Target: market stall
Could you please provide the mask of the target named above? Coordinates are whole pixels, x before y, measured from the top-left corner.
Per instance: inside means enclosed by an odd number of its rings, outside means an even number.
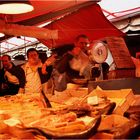
[[[0,108],[0,139],[8,139],[12,138],[19,139],[45,139],[66,138],[70,139],[72,138],[85,139],[89,138],[95,139],[103,137],[104,138],[135,138],[139,136],[138,134],[140,124],[139,121],[139,110],[133,112],[127,111],[130,107],[136,105],[139,98],[134,95],[132,89],[112,90],[103,90],[99,87],[94,90],[88,94],[88,89],[78,88],[77,90],[73,89],[68,89],[61,93],[57,92],[52,96],[48,96],[49,102],[50,100],[51,107],[47,107],[44,100],[41,95],[18,95],[1,97],[0,100],[1,101]],[[125,132],[120,131],[127,125],[127,128]],[[130,131],[135,132],[131,134]],[[124,114],[128,114],[125,117]]]
[[[132,138],[134,139],[139,137],[140,126],[139,117],[140,119],[139,110],[139,95],[134,94],[139,93],[140,89],[137,85],[139,82],[139,78],[135,78],[135,72],[134,74],[135,67],[130,58],[130,55],[124,43],[122,37],[126,35],[112,25],[104,16],[99,5],[94,2],[86,2],[86,3],[66,9],[61,8],[54,14],[49,14],[50,17],[47,17],[47,21],[51,21],[53,19],[54,21],[41,30],[39,28],[27,27],[15,24],[16,23],[21,24],[20,20],[13,19],[13,23],[11,23],[0,21],[0,24],[5,26],[0,28],[0,30],[10,35],[28,35],[27,29],[32,30],[32,34],[28,34],[33,37],[36,37],[50,48],[57,47],[65,42],[69,43],[80,33],[87,34],[91,40],[100,40],[100,39],[109,45],[108,49],[111,51],[116,66],[114,70],[109,73],[114,80],[108,79],[104,81],[92,81],[92,79],[73,79],[76,84],[74,88],[68,88],[62,92],[54,92],[54,95],[41,93],[39,94],[19,94],[11,96],[7,95],[0,98],[0,139],[75,139],[73,138],[81,139],[121,139],[128,139]],[[101,50],[97,53],[100,57],[106,49]],[[129,73],[121,74],[122,71],[126,72],[129,68]],[[104,58],[100,63],[105,62],[106,54]],[[17,27],[15,32],[12,27]],[[48,40],[41,40],[47,37]],[[98,20],[93,20],[98,16]],[[55,10],[55,6],[51,9]],[[59,18],[64,15],[64,18]],[[131,77],[128,80],[126,77]],[[29,22],[26,20],[25,24]],[[43,10],[46,9],[45,5]],[[125,78],[127,79],[120,79],[119,78]],[[74,21],[73,19],[79,19]],[[30,24],[32,25],[33,20]],[[119,45],[120,49],[117,48]]]

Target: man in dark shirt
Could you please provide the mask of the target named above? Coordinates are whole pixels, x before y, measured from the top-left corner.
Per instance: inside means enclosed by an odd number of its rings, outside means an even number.
[[[70,79],[77,78],[83,78],[90,79],[92,74],[91,72],[92,67],[96,64],[90,61],[88,54],[88,47],[90,43],[90,42],[87,36],[82,34],[76,37],[73,48],[69,51],[66,52],[63,56],[58,63],[56,67],[59,72],[62,73],[66,71]],[[97,68],[96,73],[94,71],[94,77],[98,77],[100,74],[100,72]]]
[[[82,35],[77,36],[74,42],[71,46],[71,50],[69,50],[65,53],[64,54],[62,58],[61,58],[56,67],[59,72],[62,73],[65,71],[67,72],[67,75],[71,78],[69,79],[78,78],[84,78],[84,74],[83,73],[84,69],[89,62],[89,59],[87,55],[88,46],[90,42],[89,41],[88,37],[86,35],[80,34]]]
[[[61,54],[61,57],[56,64],[55,67],[59,74],[61,75],[65,73],[66,73],[65,87],[65,90],[67,86],[66,84],[69,83],[75,83],[74,80],[75,79],[90,79],[94,78],[95,80],[95,77],[99,77],[100,73],[100,71],[97,67],[93,67],[95,66],[95,63],[90,60],[88,55],[89,55],[88,53],[90,42],[87,36],[83,34],[80,35],[75,38],[75,39],[74,43],[70,46],[65,46],[61,49],[62,48],[54,50],[58,55]],[[60,84],[62,85],[60,81]],[[64,86],[64,83],[63,84]]]
[[[3,67],[0,71],[0,81],[1,85],[0,96],[9,95],[14,95],[18,93],[22,93],[24,91],[25,81],[25,74],[23,69],[19,66],[15,66],[11,61],[11,57],[8,55],[3,55],[1,59],[2,61]]]

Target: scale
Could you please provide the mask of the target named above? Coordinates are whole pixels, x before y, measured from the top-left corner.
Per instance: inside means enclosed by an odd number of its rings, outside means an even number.
[[[99,41],[92,43],[90,46],[89,52],[89,56],[90,60],[91,60],[97,63],[103,63],[106,59],[108,55],[108,48],[106,43],[105,45],[105,43],[101,41]]]

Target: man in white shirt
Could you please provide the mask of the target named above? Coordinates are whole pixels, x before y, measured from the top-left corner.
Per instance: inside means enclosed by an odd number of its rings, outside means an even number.
[[[26,78],[25,91],[25,93],[41,93],[41,91],[45,90],[44,88],[47,83],[48,80],[50,79],[52,71],[52,66],[47,66],[46,68],[46,65],[44,70],[44,67],[39,57],[39,55],[36,49],[34,48],[30,48],[29,50],[28,48],[27,55],[28,61],[23,65],[22,66],[22,67],[24,70]]]

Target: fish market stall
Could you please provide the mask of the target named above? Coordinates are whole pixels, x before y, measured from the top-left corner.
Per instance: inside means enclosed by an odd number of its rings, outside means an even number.
[[[103,90],[99,87],[89,93],[87,88],[68,89],[63,92],[59,92],[52,96],[47,96],[50,102],[51,106],[49,108],[47,105],[41,96],[42,95],[20,95],[8,96],[0,97],[0,132],[0,139],[12,139],[10,138],[18,139],[28,139],[26,138],[35,139],[43,139],[66,138],[95,138],[99,138],[104,135],[107,139],[110,135],[112,139],[121,137],[128,138],[131,136],[125,135],[125,136],[121,133],[118,134],[122,128],[122,124],[131,124],[131,122],[135,123],[138,127],[140,124],[131,120],[132,119],[123,115],[128,110],[130,106],[136,103],[136,98],[131,89],[113,90]],[[111,121],[112,125],[106,126],[106,122]],[[116,123],[115,119],[113,118],[121,120]],[[132,128],[136,130],[139,128]],[[127,133],[131,130],[128,129]]]

